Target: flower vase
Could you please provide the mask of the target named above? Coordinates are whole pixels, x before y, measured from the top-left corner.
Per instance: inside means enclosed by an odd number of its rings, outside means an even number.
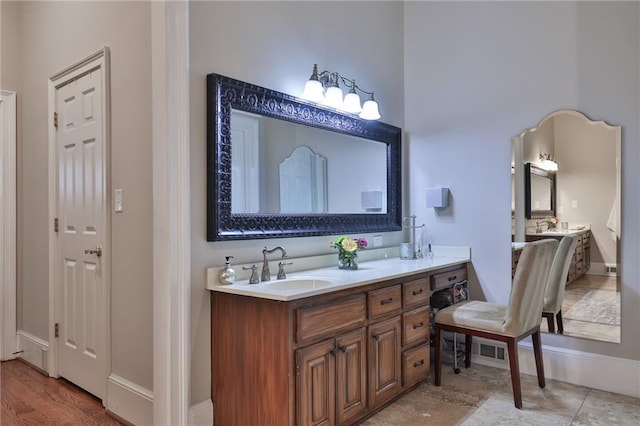
[[[354,270],[358,270],[357,256],[356,252],[349,253],[343,252],[338,253],[338,269]]]

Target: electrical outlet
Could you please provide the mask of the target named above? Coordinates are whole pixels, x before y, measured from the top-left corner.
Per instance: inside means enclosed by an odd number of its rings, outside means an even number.
[[[373,247],[381,247],[383,244],[383,238],[381,235],[377,235],[373,237]]]

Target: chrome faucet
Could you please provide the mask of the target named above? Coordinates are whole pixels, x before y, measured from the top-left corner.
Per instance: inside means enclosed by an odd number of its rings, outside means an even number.
[[[267,254],[270,254],[278,250],[282,253],[282,258],[286,258],[287,256],[286,252],[284,248],[280,246],[278,246],[270,250],[265,246],[262,252],[263,254],[263,265],[261,275],[261,281],[270,281],[270,273],[269,266],[267,258]]]

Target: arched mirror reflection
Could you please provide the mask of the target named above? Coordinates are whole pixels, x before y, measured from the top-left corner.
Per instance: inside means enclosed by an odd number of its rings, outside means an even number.
[[[560,239],[566,235],[576,235],[578,242],[572,257],[564,291],[560,321],[564,335],[620,343],[620,287],[619,283],[621,230],[620,225],[620,175],[621,129],[601,121],[593,121],[578,111],[564,110],[549,114],[534,127],[525,130],[513,139],[512,166],[512,191],[514,272],[522,243],[548,238]],[[540,176],[552,176],[555,186],[543,180]],[[544,320],[540,327],[547,332],[548,326]],[[557,324],[549,324],[557,331]]]
[[[327,213],[327,159],[306,146],[297,146],[291,154],[279,164],[280,195],[280,213]]]

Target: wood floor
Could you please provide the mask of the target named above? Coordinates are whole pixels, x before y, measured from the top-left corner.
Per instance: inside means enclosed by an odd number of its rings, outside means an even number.
[[[2,426],[11,425],[124,425],[116,419],[107,414],[100,400],[74,385],[63,379],[55,379],[47,377],[23,362],[16,360],[0,362],[0,422]]]

